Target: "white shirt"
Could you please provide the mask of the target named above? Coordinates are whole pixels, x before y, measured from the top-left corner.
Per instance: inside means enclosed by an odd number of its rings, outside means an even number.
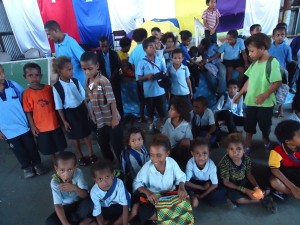
[[[231,98],[226,91],[226,96],[224,95],[221,96],[218,101],[216,105],[216,111],[226,110],[230,110],[229,111],[237,116],[243,117],[243,96],[242,96],[237,104],[233,103],[233,101],[234,97],[238,95],[240,93],[238,92]],[[225,100],[225,96],[226,98],[226,103]]]
[[[217,171],[217,169],[214,163],[211,159],[208,159],[203,169],[199,169],[195,161],[195,159],[193,156],[188,162],[186,167],[186,171],[187,181],[189,181],[192,179],[202,181],[206,181],[210,180],[212,184],[218,184]]]
[[[102,213],[101,207],[108,207],[113,204],[118,204],[124,206],[128,205],[128,203],[125,192],[125,187],[123,183],[124,182],[117,178],[117,183],[115,189],[111,195],[106,200],[102,200],[106,194],[107,192],[100,189],[96,183],[92,188],[90,193],[93,204],[94,202],[93,216],[98,216]]]
[[[191,131],[191,127],[189,123],[184,120],[175,128],[172,123],[171,120],[171,118],[168,118],[162,128],[162,133],[168,136],[171,144],[171,147],[174,148],[176,144],[177,144],[182,140],[186,138],[193,140],[193,136]]]
[[[193,125],[199,126],[197,127],[202,126],[200,127],[205,126],[206,126],[215,124],[215,120],[214,115],[211,109],[207,108],[204,112],[205,113],[201,116],[197,114],[196,116],[195,114],[195,120],[194,117],[194,112],[192,116],[193,120],[192,118],[192,123],[196,123]]]
[[[160,193],[173,190],[176,188],[176,185],[179,185],[180,182],[184,182],[186,181],[186,177],[185,173],[181,170],[175,160],[167,156],[166,161],[166,166],[164,174],[162,174],[158,171],[157,170],[151,160],[150,160],[146,163],[144,165],[137,175],[133,183],[133,191],[136,191],[139,187],[144,187],[155,193]]]

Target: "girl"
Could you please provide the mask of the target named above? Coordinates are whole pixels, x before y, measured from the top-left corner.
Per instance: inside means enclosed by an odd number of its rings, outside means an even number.
[[[132,183],[137,174],[144,164],[150,159],[149,154],[147,150],[144,145],[144,135],[141,129],[137,127],[133,127],[128,130],[128,136],[126,140],[127,148],[122,152],[121,156],[122,170],[125,177],[125,182],[124,182],[126,187],[129,192],[132,192]]]
[[[186,165],[186,161],[190,158],[189,150],[190,142],[193,138],[189,122],[190,118],[189,110],[187,104],[185,100],[176,96],[171,99],[169,114],[169,117],[162,128],[162,133],[168,136],[170,140],[172,151],[172,155],[177,162],[181,165]]]
[[[246,131],[245,149],[247,153],[250,149],[250,145],[252,140],[252,136],[256,133],[256,128],[257,122],[262,133],[263,141],[266,149],[269,149],[270,145],[269,135],[271,130],[273,110],[276,101],[274,92],[276,91],[281,84],[281,75],[279,62],[275,59],[272,60],[271,65],[271,70],[269,79],[267,79],[266,68],[267,61],[270,57],[268,50],[271,44],[270,38],[261,32],[250,37],[246,40],[246,44],[249,51],[250,58],[255,61],[249,69],[245,73],[248,79],[237,96],[234,99],[234,103],[238,103],[239,99],[247,92],[245,99],[246,111],[246,118],[244,126],[244,130]]]
[[[162,41],[163,45],[165,45],[164,53],[164,57],[166,62],[166,66],[167,68],[171,65],[172,61],[171,59],[172,57],[172,52],[176,47],[176,39],[173,33],[172,32],[168,32],[164,34],[163,35],[161,39],[161,43]]]
[[[73,74],[73,69],[71,61],[68,57],[63,56],[56,58],[53,62],[53,66],[54,70],[59,76],[59,80],[54,84],[53,89],[54,99],[55,103],[55,107],[58,112],[67,133],[68,138],[72,140],[72,143],[76,150],[79,157],[79,166],[86,166],[90,163],[94,163],[97,159],[93,152],[91,139],[90,135],[91,131],[88,120],[89,116],[87,108],[85,101],[85,93],[83,88],[76,78],[72,78]],[[83,139],[88,149],[89,158],[85,157],[82,153],[80,143],[80,139]]]
[[[256,180],[251,172],[251,160],[248,156],[244,154],[244,142],[241,133],[231,133],[227,138],[227,153],[221,161],[220,166],[220,178],[223,184],[227,190],[227,195],[230,204],[235,203],[242,204],[246,204],[257,203],[262,202],[265,207],[272,213],[276,213],[277,209],[277,206],[270,195],[268,197],[269,191],[263,192],[260,188]],[[260,196],[256,195],[257,190],[261,192]]]
[[[179,199],[184,200],[187,196],[187,194],[184,185],[185,179],[186,181],[185,175],[181,170],[176,162],[172,158],[168,157],[170,153],[170,143],[167,136],[161,134],[154,137],[150,145],[150,160],[142,168],[139,172],[134,180],[133,185],[133,190],[138,191],[141,195],[145,197],[145,201],[143,203],[137,202],[133,205],[132,211],[130,219],[134,218],[130,223],[131,225],[138,224],[144,224],[148,220],[157,220],[156,209],[154,205],[159,201],[157,194],[169,191],[175,190],[176,186],[174,185],[179,185],[178,191]],[[134,216],[138,214],[138,216]]]

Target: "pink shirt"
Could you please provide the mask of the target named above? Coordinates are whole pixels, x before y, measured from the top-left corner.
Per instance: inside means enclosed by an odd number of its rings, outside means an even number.
[[[208,23],[209,28],[211,28],[212,30],[215,26],[217,22],[217,19],[222,16],[220,14],[218,10],[219,9],[214,8],[212,12],[211,10],[207,9],[203,12],[202,19],[206,20],[207,25]],[[204,28],[207,30],[209,29],[206,27]]]

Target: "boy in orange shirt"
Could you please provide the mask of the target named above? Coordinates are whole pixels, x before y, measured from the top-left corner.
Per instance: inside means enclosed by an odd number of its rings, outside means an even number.
[[[55,109],[52,87],[50,85],[40,84],[42,78],[41,69],[39,65],[35,63],[27,63],[23,68],[24,73],[24,77],[29,84],[29,88],[24,91],[23,96],[23,107],[28,119],[32,133],[36,137],[37,141],[38,148],[41,153],[45,155],[53,155],[53,160],[55,163],[55,153],[63,151],[67,146],[66,140],[63,132],[60,126],[57,113]]]

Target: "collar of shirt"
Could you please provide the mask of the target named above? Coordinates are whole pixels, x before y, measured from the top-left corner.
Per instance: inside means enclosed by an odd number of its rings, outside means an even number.
[[[208,172],[209,166],[209,162],[210,164],[209,160],[210,160],[209,158],[205,164],[204,168],[202,169],[199,168],[195,160],[195,158],[193,158],[193,163],[194,161],[195,168],[198,168],[196,169],[204,173]]]
[[[150,171],[153,173],[157,173],[161,174],[155,167],[155,166],[151,160],[151,162],[149,166]],[[171,166],[171,165],[169,160],[167,156],[166,161],[166,165],[165,172],[172,167]]]
[[[3,91],[1,92],[0,93],[0,98],[4,101],[6,101],[6,95],[5,90],[9,88],[8,81],[5,80],[4,85]]]
[[[58,46],[64,46],[68,40],[69,39],[69,35],[67,33],[63,33],[65,34],[63,41],[61,43],[55,42]]]
[[[174,66],[173,63],[171,68],[175,71],[177,71],[181,69],[184,70],[186,70],[186,66],[182,64],[180,65],[181,66],[177,69],[176,70]]]
[[[103,51],[102,53],[104,57],[109,58],[109,51],[105,53]]]
[[[67,82],[60,79],[62,78],[59,78],[59,81],[63,84],[65,84],[74,83],[72,79],[72,78],[68,81],[70,82]]]

